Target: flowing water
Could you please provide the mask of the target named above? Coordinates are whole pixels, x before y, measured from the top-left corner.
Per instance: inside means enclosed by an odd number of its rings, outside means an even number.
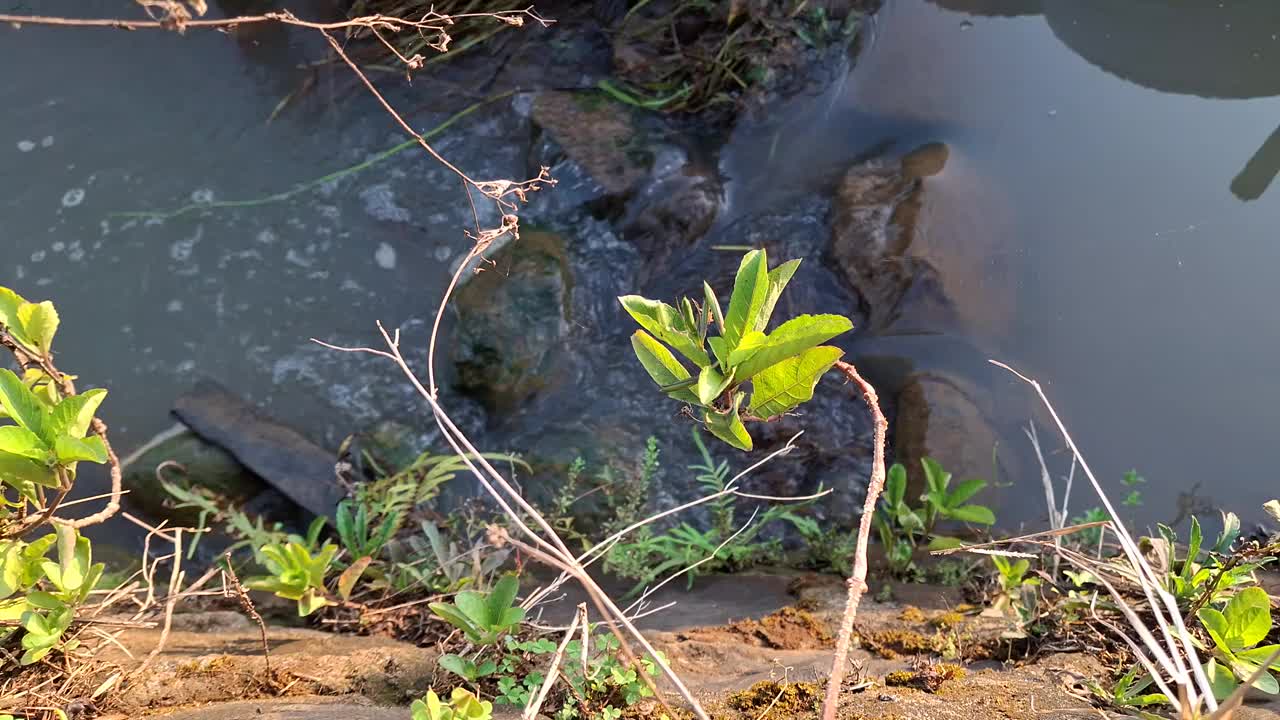
[[[986,279],[1009,287],[1009,318],[977,343],[983,355],[1007,361],[1041,380],[1095,470],[1113,496],[1126,494],[1118,479],[1131,467],[1147,478],[1139,521],[1172,520],[1191,508],[1222,507],[1256,520],[1260,503],[1280,493],[1265,467],[1280,415],[1280,386],[1273,379],[1280,345],[1275,270],[1280,259],[1280,187],[1270,186],[1280,162],[1280,6],[1264,1],[1179,3],[1162,0],[897,0],[887,3],[855,68],[842,84],[802,103],[770,149],[772,177],[785,177],[791,186],[877,147],[903,152],[922,142],[945,142],[952,152],[946,171],[924,182],[925,211],[932,232],[967,233],[970,253],[1011,257],[1009,276]],[[882,337],[880,345],[919,364],[944,366],[955,360],[955,337]],[[1029,515],[1043,508],[1042,493],[1030,474],[1005,493],[1006,502]],[[1030,395],[1004,375],[987,373],[984,383],[994,393],[1026,397],[1004,409],[1031,418]],[[742,203],[791,188],[755,184],[736,198]],[[1026,448],[1026,439],[1010,432],[1003,442]],[[1092,504],[1076,487],[1075,510]],[[751,175],[749,154],[740,175]]]
[[[765,144],[744,134],[729,142],[721,163],[729,182],[726,219],[813,191],[846,164],[872,153],[943,141],[952,151],[945,171],[925,182],[927,227],[973,241],[972,254],[997,253],[1008,262],[990,284],[1008,291],[975,337],[924,334],[859,340],[866,347],[923,365],[980,367],[986,388],[1005,397],[1025,392],[981,365],[985,356],[1002,358],[1040,378],[1100,476],[1116,491],[1121,472],[1135,467],[1148,479],[1138,519],[1168,520],[1197,495],[1256,519],[1259,504],[1280,491],[1265,467],[1280,400],[1273,374],[1280,348],[1275,269],[1280,261],[1280,188],[1267,188],[1280,163],[1280,10],[1267,0],[1193,4],[1154,0],[890,0],[874,21],[853,70],[815,97],[799,98],[776,111],[786,122]],[[217,378],[331,445],[355,423],[418,412],[411,392],[364,358],[337,355],[310,344],[311,336],[369,345],[375,318],[406,323],[415,343],[466,240],[457,232],[467,221],[456,179],[414,154],[281,202],[156,219],[122,217],[115,213],[263,197],[363,160],[401,140],[371,102],[334,71],[297,68],[321,52],[312,34],[276,30],[241,37],[29,27],[0,30],[0,230],[0,283],[57,302],[63,315],[60,363],[114,392],[105,409],[124,451],[165,427],[172,399],[201,375]],[[440,142],[485,177],[524,177],[519,135],[497,112]],[[103,16],[121,6],[104,0],[0,0],[0,12]],[[1000,496],[1011,516],[1034,519],[1042,496],[1030,473]],[[413,124],[427,129],[448,115],[419,95],[408,94]],[[313,91],[273,117],[278,104],[305,81]],[[1033,415],[1028,397],[1001,407],[1017,419]],[[1003,446],[1025,448],[1025,439],[1010,431]]]

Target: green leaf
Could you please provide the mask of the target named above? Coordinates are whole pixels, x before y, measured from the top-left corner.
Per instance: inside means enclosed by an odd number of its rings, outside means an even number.
[[[707,339],[713,355],[718,362],[722,370],[726,370],[729,366],[728,360],[731,355],[731,349],[726,340],[722,337],[714,336]]]
[[[438,665],[444,669],[472,683],[476,678],[474,663],[456,654],[444,654],[438,660]]]
[[[751,379],[754,375],[783,360],[801,353],[851,329],[853,324],[845,317],[836,315],[801,315],[784,323],[768,335],[766,343],[747,359],[738,364],[736,376],[739,382]]]
[[[723,334],[723,329],[725,321],[721,307],[714,291],[709,284],[704,281],[704,312],[709,313],[711,320],[714,321],[718,333]]]
[[[515,575],[507,574],[502,577],[494,586],[487,599],[488,623],[488,629],[493,629],[503,622],[505,612],[513,606],[519,587],[519,581]]]
[[[49,449],[41,438],[26,428],[14,425],[0,426],[0,453],[5,453],[42,462],[48,457]]]
[[[992,510],[984,506],[976,505],[965,505],[959,507],[946,509],[943,513],[944,516],[957,521],[988,525],[994,524],[996,519]]]
[[[317,610],[332,603],[314,588],[308,588],[306,592],[298,600],[298,616],[303,617],[308,616]]]
[[[933,493],[944,498],[952,477],[951,473],[945,471],[937,461],[931,458],[925,457],[921,461],[925,474],[927,492]]]
[[[25,483],[32,483],[46,487],[59,487],[59,482],[55,471],[46,464],[25,458],[6,454],[0,454],[0,483],[18,487]]]
[[[634,333],[632,337],[633,350],[644,368],[659,387],[675,384],[691,377],[689,372],[674,356],[668,349],[644,331],[640,330]],[[701,404],[697,396],[689,388],[670,392],[672,398],[693,404]]]
[[[1271,628],[1270,601],[1267,592],[1259,587],[1250,587],[1237,592],[1228,602],[1223,611],[1227,624],[1225,638],[1230,648],[1234,651],[1255,646],[1267,636]]]
[[[963,546],[963,542],[958,538],[946,536],[940,536],[934,535],[930,540],[927,546],[928,550],[932,551],[953,549]]]
[[[1217,647],[1226,653],[1231,651],[1227,640],[1229,632],[1228,621],[1222,612],[1216,609],[1207,607],[1197,611],[1197,617],[1209,634]]]
[[[454,604],[471,622],[478,630],[489,630],[490,620],[488,603],[484,594],[473,591],[458,592],[454,599]]]
[[[0,368],[0,407],[19,425],[48,440],[44,432],[44,410],[38,399],[16,374],[5,368]]]
[[[752,414],[767,419],[775,417],[791,410],[812,398],[817,382],[843,354],[843,350],[830,346],[822,346],[808,349],[799,355],[775,364],[756,375],[753,381],[753,391],[749,407]]]
[[[54,409],[51,416],[51,432],[70,435],[76,438],[84,438],[93,419],[108,391],[101,389],[94,389],[63,399]]]
[[[1189,580],[1192,576],[1199,553],[1202,542],[1202,531],[1198,519],[1194,516],[1191,517],[1190,538],[1187,554],[1180,572],[1180,576],[1184,579]]]
[[[1258,666],[1269,660],[1273,654],[1280,650],[1280,645],[1273,644],[1244,650],[1236,653],[1237,657],[1248,661]],[[1270,668],[1280,670],[1280,660],[1276,660],[1271,663]]]
[[[104,464],[109,460],[105,445],[100,437],[96,436],[80,439],[68,436],[58,436],[55,441],[54,451],[59,463],[65,464],[82,461]]]
[[[727,362],[731,366],[739,365],[748,359],[768,343],[768,336],[762,332],[752,330],[745,333],[735,349],[729,353]]]
[[[732,295],[721,333],[731,349],[735,349],[746,331],[754,328],[768,293],[769,282],[766,254],[764,250],[754,250],[744,255],[736,276]]]
[[[752,450],[752,440],[740,418],[739,409],[743,394],[739,393],[734,399],[733,406],[728,412],[720,413],[708,408],[704,413],[704,423],[711,433],[728,444],[740,450],[748,451]]]
[[[768,272],[768,288],[765,300],[760,311],[756,324],[752,329],[763,332],[767,326],[780,295],[801,264],[801,260],[795,259],[781,264]]]
[[[907,483],[907,477],[905,467],[900,463],[895,463],[887,472],[885,487],[885,499],[890,506],[896,506],[904,502]]]
[[[0,287],[0,326],[5,326],[11,330],[20,329],[18,317],[18,310],[22,305],[27,304],[26,300],[9,288]]]
[[[682,329],[683,323],[677,310],[666,303],[649,299],[636,295],[618,297],[624,308],[641,327],[701,367],[710,364],[710,359],[701,347],[698,339]]]
[[[52,303],[48,301],[38,303],[27,303],[18,308],[18,318],[29,341],[44,355],[48,355],[55,334],[60,322],[58,314]]]
[[[703,405],[711,405],[729,385],[733,378],[733,375],[726,376],[722,374],[712,365],[701,369],[696,387],[699,402]]]
[[[952,506],[958,506],[986,487],[987,483],[982,479],[974,478],[960,482],[947,496],[948,504]]]

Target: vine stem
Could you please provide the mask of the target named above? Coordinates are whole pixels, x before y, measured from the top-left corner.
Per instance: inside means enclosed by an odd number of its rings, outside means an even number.
[[[873,465],[859,526],[852,572],[846,583],[847,595],[845,607],[841,618],[835,653],[822,710],[822,720],[836,720],[841,689],[847,665],[854,624],[860,601],[867,588],[868,554],[869,539],[873,515],[885,481],[885,452],[887,421],[881,410],[877,393],[872,385],[862,377],[853,365],[838,360],[834,366],[850,381],[858,385],[872,414],[874,422],[874,434]]]

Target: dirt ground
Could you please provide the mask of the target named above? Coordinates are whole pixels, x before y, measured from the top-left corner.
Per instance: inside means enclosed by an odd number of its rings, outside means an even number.
[[[377,720],[409,717],[406,705],[429,687],[438,671],[435,652],[384,638],[339,636],[304,628],[269,629],[270,669],[269,673],[257,626],[230,611],[179,616],[166,648],[141,681],[125,689],[108,718],[154,717],[188,720],[302,720]],[[846,687],[841,717],[846,720],[953,720],[1099,717],[1086,698],[1083,680],[1103,672],[1096,659],[1086,654],[1046,654],[1026,663],[1004,662],[991,649],[999,645],[1000,621],[983,617],[959,603],[955,590],[918,585],[899,589],[896,602],[866,601],[860,613],[854,671]],[[675,592],[679,605],[649,619],[646,632],[718,720],[814,718],[830,663],[842,585],[837,578],[792,574],[712,577],[689,593]],[[156,631],[130,633],[125,644],[135,659],[143,658],[159,637]],[[1237,718],[1245,720],[1280,717],[1275,705],[1253,705]],[[659,717],[654,707],[635,707],[632,718]],[[113,659],[126,665],[131,661],[119,651]],[[507,709],[497,717],[519,717]]]

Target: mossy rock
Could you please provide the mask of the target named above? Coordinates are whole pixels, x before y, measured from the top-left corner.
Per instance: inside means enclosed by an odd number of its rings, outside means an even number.
[[[194,524],[197,520],[197,513],[189,509],[178,510],[173,508],[173,500],[163,488],[157,475],[157,469],[169,462],[177,464],[170,470],[161,472],[165,479],[206,489],[225,499],[230,504],[241,504],[260,494],[267,486],[226,451],[205,441],[181,424],[158,435],[123,461],[123,485],[129,492],[125,500],[153,517],[165,518],[179,524]]]
[[[452,352],[459,389],[479,398],[490,412],[505,413],[514,410],[535,393],[551,385],[561,347],[568,334],[570,318],[569,301],[573,280],[562,236],[545,232],[527,232],[498,252],[459,290],[454,305],[458,318]]]

